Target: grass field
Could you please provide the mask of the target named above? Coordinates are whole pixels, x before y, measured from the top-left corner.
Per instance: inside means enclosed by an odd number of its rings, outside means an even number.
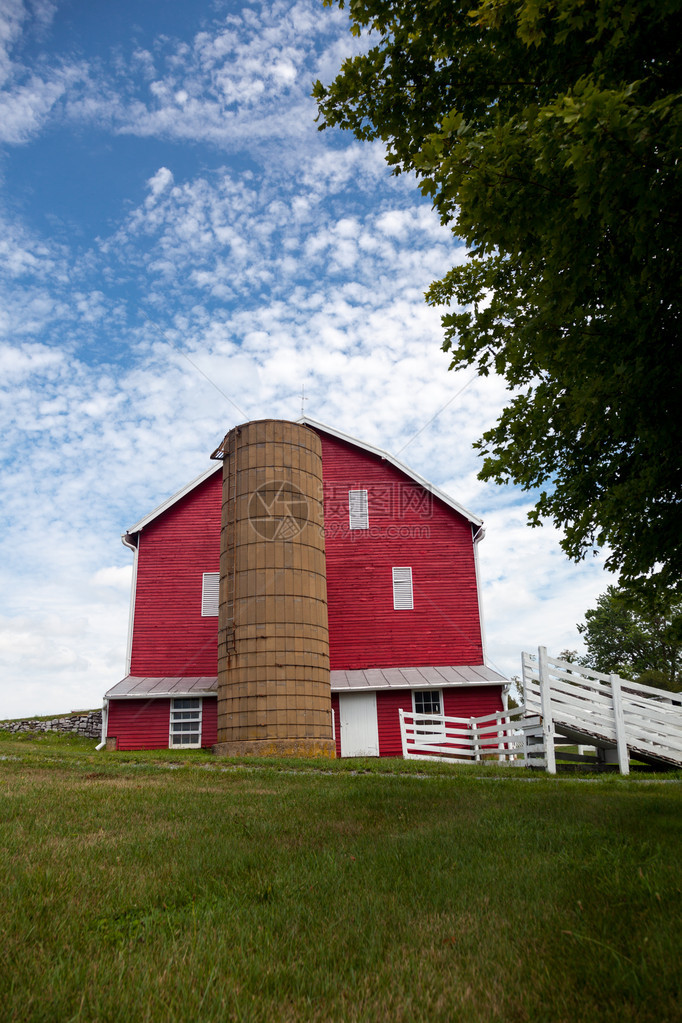
[[[48,736],[0,738],[0,1019],[60,1021],[423,1021],[553,1021],[673,1021],[682,1018],[680,967],[682,947],[682,777],[556,779],[497,765],[459,768],[394,761],[264,762],[217,761],[205,753],[95,754],[93,741]]]

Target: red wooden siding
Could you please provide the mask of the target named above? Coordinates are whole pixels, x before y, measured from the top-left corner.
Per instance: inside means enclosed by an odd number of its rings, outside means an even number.
[[[219,571],[221,502],[221,475],[219,471],[143,529],[139,537],[137,581],[131,667],[130,674],[143,677],[184,676],[208,676],[217,674],[217,617],[201,617],[202,573]]]
[[[412,712],[412,694],[410,690],[393,690],[393,691],[377,693],[377,712],[380,756],[402,756],[402,744],[400,730],[399,709]]]
[[[169,747],[170,709],[170,698],[154,698],[149,700],[139,699],[110,700],[108,714],[107,735],[117,737],[117,750],[150,749],[160,749]],[[213,697],[204,697],[202,701],[202,747],[208,748],[217,742],[217,699]]]
[[[153,699],[147,700],[135,699],[127,700],[110,700],[108,712],[107,735],[117,737],[116,748],[120,750],[169,748],[170,699]]]
[[[205,748],[212,746],[217,742],[217,698],[207,698],[203,698],[202,709],[202,747]]]
[[[503,710],[502,699],[502,686],[472,686],[461,688],[443,688],[444,715],[455,717],[479,717]]]
[[[326,553],[331,669],[403,666],[480,664],[483,660],[471,523],[379,457],[321,432],[324,484]],[[392,567],[412,567],[414,609],[396,611],[393,607]],[[368,489],[369,530],[350,530],[348,519],[348,490]]]

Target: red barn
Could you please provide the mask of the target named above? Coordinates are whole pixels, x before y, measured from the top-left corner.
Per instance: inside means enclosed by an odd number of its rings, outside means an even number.
[[[475,547],[483,534],[482,521],[388,454],[305,417],[298,421],[317,432],[321,441],[331,683],[337,756],[402,754],[398,710],[466,717],[501,711],[505,680],[485,664]],[[221,465],[217,463],[129,529],[122,541],[135,552],[126,677],[106,693],[103,733],[118,749],[211,747],[216,741],[218,607],[221,513]]]

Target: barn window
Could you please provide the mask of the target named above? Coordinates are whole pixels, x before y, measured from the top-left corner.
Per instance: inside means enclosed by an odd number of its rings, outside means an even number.
[[[365,530],[369,528],[368,517],[368,494],[367,490],[349,490],[349,519],[350,529],[360,529]]]
[[[202,616],[218,616],[219,610],[219,586],[220,574],[216,572],[203,573],[202,590],[202,607],[201,612]]]
[[[425,714],[442,715],[443,700],[441,691],[437,689],[413,690],[413,709],[415,714]],[[421,735],[434,735],[441,736],[444,732],[443,722],[439,717],[432,720],[422,718],[415,729],[415,733]]]
[[[417,690],[413,691],[413,704],[415,713],[441,715],[442,713],[442,695],[440,690],[436,689],[430,690]]]
[[[201,748],[202,699],[198,698],[181,698],[171,700],[169,748]]]
[[[392,569],[393,577],[393,589],[394,609],[414,609],[413,599],[412,572],[411,567],[395,567]]]

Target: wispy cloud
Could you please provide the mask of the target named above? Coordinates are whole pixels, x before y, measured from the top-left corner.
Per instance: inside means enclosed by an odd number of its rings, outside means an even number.
[[[65,62],[56,67],[31,68],[22,57],[19,45],[27,32],[40,38],[54,16],[56,5],[45,0],[27,4],[20,0],[5,0],[0,10],[0,142],[19,144],[26,142],[37,133],[49,117],[55,106],[86,73],[82,64]]]
[[[66,115],[75,121],[104,120],[118,133],[177,140],[207,142],[220,148],[262,148],[278,141],[310,136],[316,112],[310,93],[313,79],[331,68],[342,53],[349,54],[349,39],[339,39],[339,28],[344,16],[332,11],[323,12],[316,4],[301,0],[293,4],[281,2],[252,4],[241,11],[217,20],[195,35],[191,41],[158,38],[151,48],[134,48],[127,59],[118,56],[115,74],[92,76],[90,87],[67,98]]]
[[[131,44],[128,53],[112,49],[109,59],[77,59],[67,50],[50,64],[40,58],[38,69],[32,69],[23,61],[20,44],[25,34],[46,28],[57,7],[50,3],[25,4],[20,0],[6,0],[0,15],[0,141],[16,144],[26,142],[52,117],[76,124],[108,128],[120,134],[208,143],[221,148],[261,148],[274,142],[311,134],[316,109],[310,95],[312,81],[320,74],[329,73],[342,54],[347,55],[352,42],[340,36],[339,28],[344,19],[340,12],[324,11],[308,0],[253,4],[236,13],[212,20],[190,40],[157,36],[148,48]]]

